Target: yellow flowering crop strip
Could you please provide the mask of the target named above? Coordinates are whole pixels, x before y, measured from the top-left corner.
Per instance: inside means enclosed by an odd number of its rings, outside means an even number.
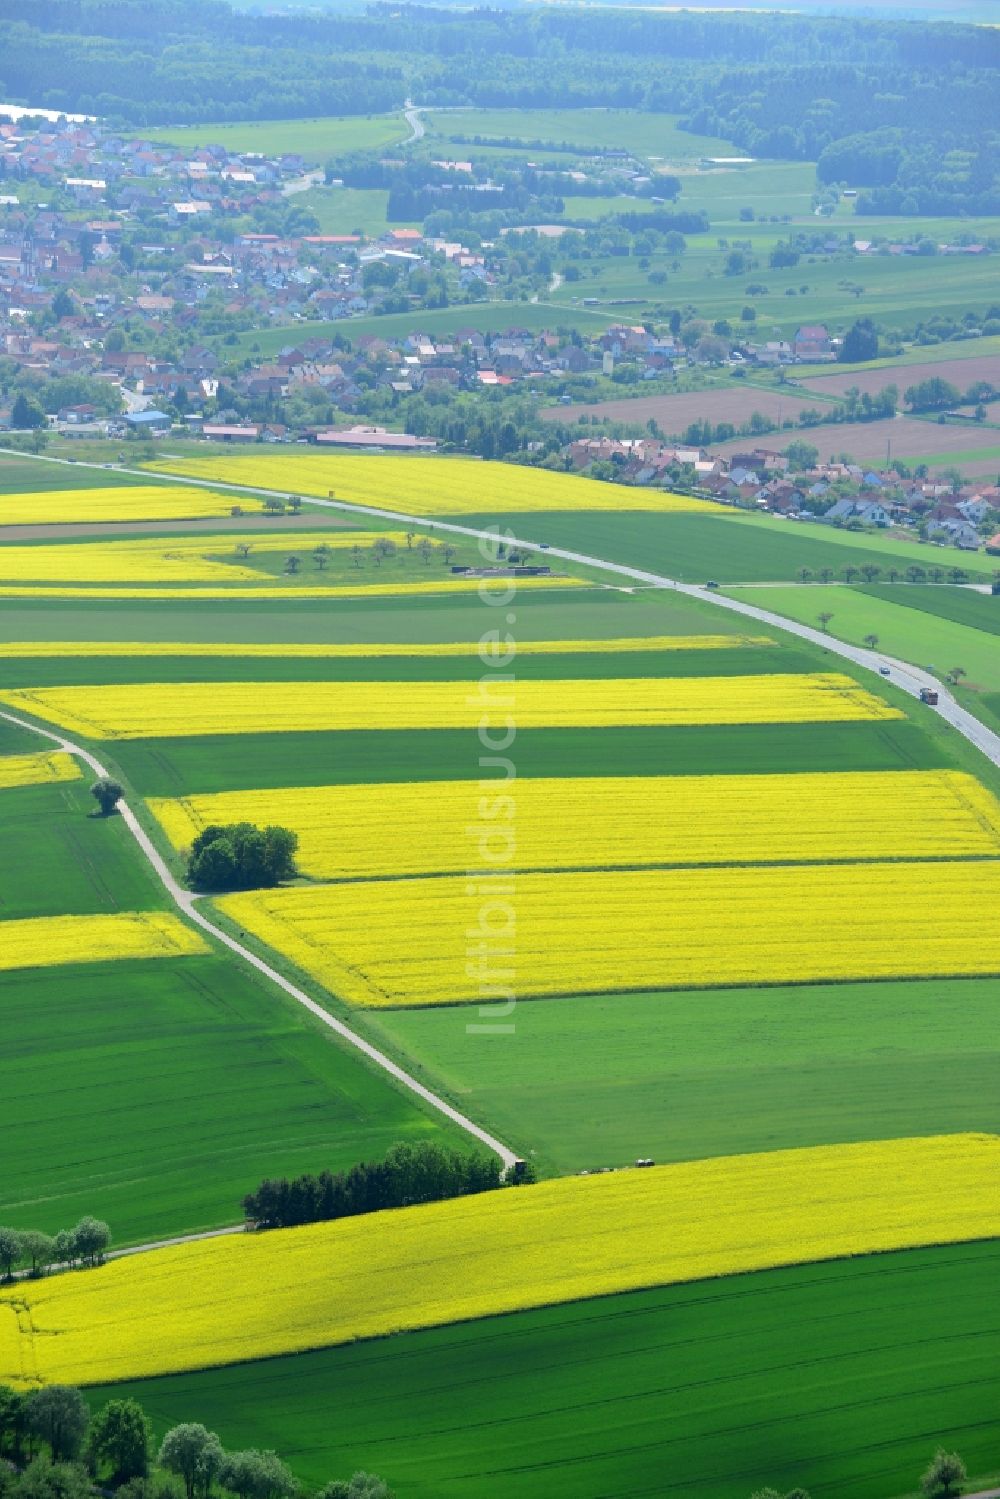
[[[80,769],[73,756],[60,752],[43,752],[19,756],[0,756],[0,789],[73,781],[82,778]]]
[[[0,659],[21,659],[83,657],[211,657],[357,659],[392,657],[411,658],[469,657],[481,654],[479,642],[261,643],[182,641],[174,642],[152,641],[19,641],[0,643]],[[518,642],[516,657],[555,654],[611,654],[726,649],[774,645],[771,637],[734,635],[667,636],[555,640]],[[504,653],[501,644],[486,646],[486,662],[493,664],[494,655]]]
[[[418,582],[360,583],[356,585],[301,585],[294,579],[276,578],[271,583],[252,586],[233,585],[226,587],[197,586],[193,580],[190,587],[130,586],[17,585],[0,583],[0,598],[123,599],[178,599],[191,601],[244,599],[289,601],[313,598],[331,599],[387,596],[420,597],[475,591],[483,587],[483,580],[475,577],[442,577],[435,581]],[[552,575],[517,579],[518,594],[524,589],[585,587],[581,580],[568,576]],[[487,585],[494,589],[508,587],[508,580],[500,579]]]
[[[200,519],[228,516],[236,504],[246,513],[254,514],[262,512],[263,502],[258,498],[218,494],[208,489],[170,484],[85,488],[0,495],[0,526]]]
[[[1000,1143],[995,1136],[969,1134],[799,1149],[548,1181],[533,1186],[253,1236],[231,1236],[179,1245],[113,1261],[100,1268],[0,1289],[0,1380],[16,1384],[57,1382],[84,1385],[155,1376],[318,1348],[409,1330],[651,1287],[876,1252],[985,1239],[1000,1235]],[[20,1338],[1,1314],[14,1302],[21,1303]]]
[[[719,505],[687,496],[646,488],[624,488],[582,477],[519,466],[457,458],[360,455],[300,455],[224,456],[150,464],[152,472],[168,472],[201,479],[323,498],[333,495],[338,500],[407,514],[433,516],[552,511],[653,511],[671,513],[707,513],[724,518],[729,512]]]
[[[0,922],[0,971],[122,959],[173,957],[203,953],[209,950],[200,936],[170,913],[149,912],[45,917]]]
[[[501,730],[510,718],[519,728],[544,727],[858,721],[900,718],[902,714],[840,674],[778,674],[746,676],[535,681],[518,679],[509,704],[494,692],[483,695],[477,685],[466,681],[420,682],[147,683],[45,688],[0,692],[0,701],[90,738],[135,738],[248,732],[476,728],[484,721]]]
[[[283,553],[313,549],[321,544],[342,551],[357,545],[364,547],[383,536],[403,544],[406,533],[327,532],[298,532],[237,534],[205,533],[197,536],[157,537],[135,537],[124,540],[1,546],[0,551],[0,583],[35,582],[153,583],[164,582],[261,582],[262,571],[254,568],[254,554]],[[241,559],[236,548],[248,545],[251,554]]]
[[[971,776],[961,772],[911,772],[524,779],[488,791],[476,780],[277,788],[151,800],[148,804],[175,848],[186,849],[205,826],[247,820],[262,825],[271,820],[299,834],[298,865],[303,873],[319,880],[464,872],[481,864],[477,837],[508,867],[524,870],[632,867],[659,865],[1000,856],[1000,803]]]
[[[647,990],[909,977],[1000,975],[1000,929],[994,916],[1000,897],[1000,861],[768,866],[517,875],[500,890],[483,880],[449,876],[285,888],[223,897],[218,903],[226,916],[298,965],[335,996],[364,1007],[425,1006],[470,1001],[489,983],[513,989],[521,998]],[[515,956],[506,957],[516,931]]]

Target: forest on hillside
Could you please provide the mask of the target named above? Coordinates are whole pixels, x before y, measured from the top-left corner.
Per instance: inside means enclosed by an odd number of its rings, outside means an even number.
[[[909,213],[1000,213],[1000,120],[996,106],[995,71],[1000,59],[1000,30],[907,21],[744,13],[711,14],[481,8],[474,11],[376,4],[359,14],[246,14],[219,0],[46,0],[0,0],[0,92],[10,101],[94,113],[129,126],[333,114],[366,114],[398,108],[409,95],[426,104],[490,107],[627,107],[678,115],[689,130],[722,138],[758,156],[818,161],[821,181],[848,181],[863,190],[858,211]]]

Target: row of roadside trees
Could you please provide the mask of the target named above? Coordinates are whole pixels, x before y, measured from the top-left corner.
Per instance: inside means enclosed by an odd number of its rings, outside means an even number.
[[[107,1224],[91,1216],[84,1216],[74,1227],[51,1235],[35,1230],[21,1230],[0,1226],[0,1278],[9,1282],[20,1269],[33,1277],[39,1277],[52,1267],[71,1268],[100,1265],[111,1242],[111,1233]]]

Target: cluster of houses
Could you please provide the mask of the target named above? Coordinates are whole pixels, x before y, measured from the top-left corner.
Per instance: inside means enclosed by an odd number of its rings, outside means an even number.
[[[705,449],[659,442],[653,438],[621,439],[599,437],[576,439],[565,448],[566,457],[577,472],[593,471],[594,464],[613,464],[618,482],[646,485],[686,482],[707,498],[738,507],[759,510],[801,521],[818,521],[846,527],[907,527],[963,550],[978,551],[986,541],[988,547],[1000,547],[1000,537],[990,535],[1000,520],[1000,486],[962,485],[907,479],[894,470],[875,471],[853,463],[831,461],[794,474],[787,454],[759,446],[743,452],[712,456]]]

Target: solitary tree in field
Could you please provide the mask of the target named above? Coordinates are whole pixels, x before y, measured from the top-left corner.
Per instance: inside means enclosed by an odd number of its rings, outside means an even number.
[[[947,676],[948,681],[953,685],[957,685],[961,679],[967,675],[966,669],[961,666],[954,666],[948,671]]]
[[[879,636],[873,632],[864,635],[864,644],[873,650],[876,649],[879,643]]]
[[[110,1469],[112,1485],[118,1486],[134,1478],[144,1478],[148,1474],[151,1440],[151,1426],[139,1403],[129,1399],[116,1399],[107,1403],[92,1421],[88,1442],[89,1453],[95,1465],[105,1464]]]
[[[448,542],[442,547],[445,566],[450,565],[455,553],[455,547]]]
[[[416,534],[409,530],[406,534],[406,542],[407,550],[412,550]]]
[[[360,568],[362,564],[363,555],[361,546],[355,543],[351,549],[352,560],[355,567]]]
[[[284,569],[287,575],[294,576],[299,572],[301,565],[301,559],[296,555],[292,554],[287,557]]]
[[[98,803],[102,815],[107,816],[113,812],[124,794],[124,789],[116,780],[106,777],[101,777],[91,786],[91,794]]]
[[[830,623],[833,617],[832,611],[821,611],[817,617],[822,629],[828,631]]]
[[[238,543],[236,546],[236,551],[239,556],[244,559],[248,557],[250,553],[252,544],[250,543]]]
[[[195,1499],[195,1495],[207,1495],[213,1479],[222,1467],[225,1456],[218,1436],[199,1423],[182,1423],[167,1432],[162,1442],[158,1458],[159,1465],[180,1477],[184,1484],[186,1499]]]
[[[69,1386],[51,1385],[35,1391],[29,1396],[27,1415],[30,1430],[49,1446],[53,1462],[71,1461],[79,1454],[90,1418],[89,1406],[78,1390]]]
[[[966,1477],[966,1470],[962,1459],[955,1453],[948,1453],[939,1448],[921,1479],[921,1490],[926,1499],[956,1499],[961,1493]]]

